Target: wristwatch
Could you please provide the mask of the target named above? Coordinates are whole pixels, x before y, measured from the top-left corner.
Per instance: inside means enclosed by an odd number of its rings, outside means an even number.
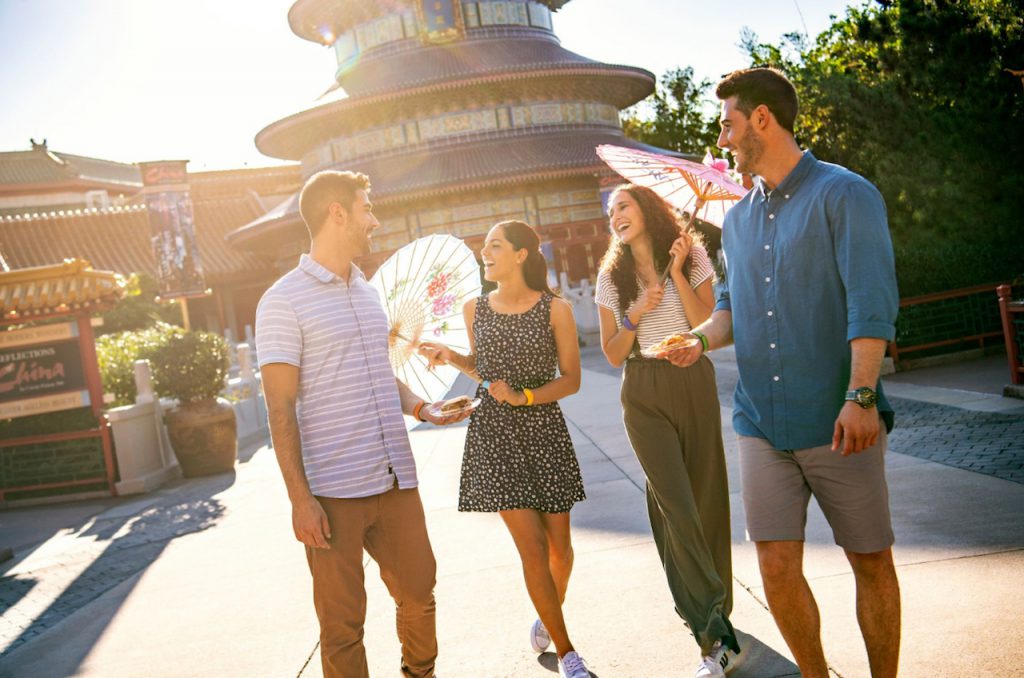
[[[873,407],[877,404],[878,396],[876,392],[869,387],[862,387],[855,390],[847,391],[845,395],[845,401],[850,401],[854,402],[861,407],[865,409],[869,409]]]

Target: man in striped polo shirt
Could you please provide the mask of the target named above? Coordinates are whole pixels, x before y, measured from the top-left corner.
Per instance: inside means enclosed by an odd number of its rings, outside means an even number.
[[[362,640],[366,601],[362,560],[364,549],[374,558],[397,607],[397,628],[402,647],[402,673],[409,676],[433,676],[437,652],[434,596],[435,562],[427,534],[412,453],[402,413],[438,424],[456,423],[468,414],[435,417],[418,397],[394,377],[388,359],[388,323],[379,298],[352,259],[369,252],[372,231],[379,226],[368,197],[369,178],[359,173],[326,171],[310,177],[299,196],[299,211],[311,235],[311,250],[264,294],[257,309],[256,342],[273,443],[291,503],[294,534],[304,544],[313,582],[314,605],[320,622],[323,672],[326,677],[367,677],[368,669]]]

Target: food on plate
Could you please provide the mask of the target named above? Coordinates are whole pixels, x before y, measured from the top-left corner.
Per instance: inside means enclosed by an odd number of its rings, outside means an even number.
[[[688,337],[681,334],[676,334],[665,338],[660,342],[649,347],[646,352],[649,353],[659,353],[692,346],[698,344],[699,340],[693,337]]]
[[[452,413],[464,409],[472,405],[472,399],[468,396],[461,396],[444,401],[440,407],[440,411],[443,413]]]

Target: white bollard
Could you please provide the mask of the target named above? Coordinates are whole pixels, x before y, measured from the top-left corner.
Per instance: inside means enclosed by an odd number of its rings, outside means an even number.
[[[148,360],[137,360],[133,363],[134,377],[137,393],[135,400],[136,404],[149,403],[155,401],[150,366]]]
[[[255,379],[255,375],[253,369],[250,345],[246,343],[242,343],[237,346],[237,353],[239,369],[239,377],[242,379]]]

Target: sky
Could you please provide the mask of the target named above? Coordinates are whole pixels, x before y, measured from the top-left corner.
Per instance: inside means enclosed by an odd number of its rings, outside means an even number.
[[[187,159],[190,171],[276,165],[283,161],[262,155],[253,144],[257,132],[274,121],[310,106],[332,83],[336,64],[332,50],[292,35],[287,22],[288,0],[0,0],[0,151],[29,149],[29,138],[47,139],[51,150],[127,162],[163,159]],[[573,0],[554,15],[554,28],[564,47],[595,60],[644,67],[659,76],[673,67],[692,66],[698,78],[718,79],[724,72],[749,65],[738,45],[742,27],[747,26],[763,41],[776,41],[785,33],[797,31],[815,36],[830,24],[830,15],[844,16],[847,4],[860,5],[862,0],[735,0],[725,3],[691,0]]]

